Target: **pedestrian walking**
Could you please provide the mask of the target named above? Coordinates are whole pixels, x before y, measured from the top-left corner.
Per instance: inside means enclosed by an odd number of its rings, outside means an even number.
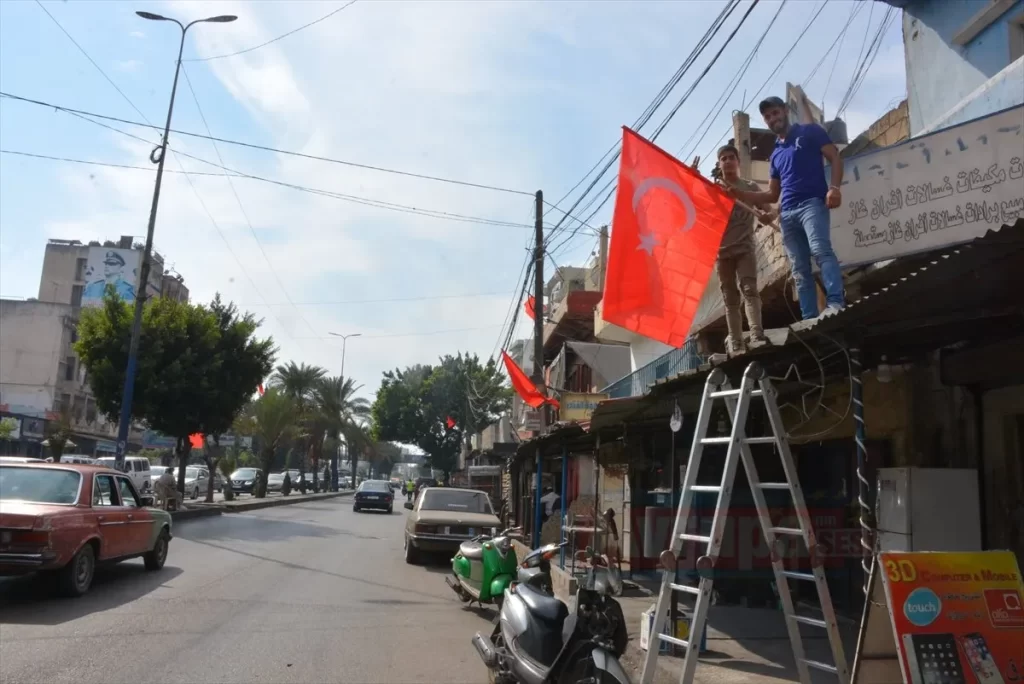
[[[838,150],[822,127],[816,124],[789,124],[787,103],[777,97],[769,97],[758,105],[767,127],[778,137],[770,159],[770,182],[768,191],[762,193],[733,188],[730,193],[743,202],[754,205],[774,203],[780,200],[780,216],[783,244],[790,262],[799,300],[802,318],[806,320],[835,313],[843,309],[845,302],[841,269],[831,243],[829,210],[839,207],[842,203],[841,188],[843,177],[843,165]],[[816,285],[813,277],[811,262],[812,256],[819,267],[826,294],[826,308],[819,313]],[[830,180],[826,182],[822,158],[831,163]]]

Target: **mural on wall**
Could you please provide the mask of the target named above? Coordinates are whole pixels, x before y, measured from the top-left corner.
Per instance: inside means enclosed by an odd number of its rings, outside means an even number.
[[[85,273],[86,285],[83,292],[82,307],[100,306],[107,285],[112,285],[119,296],[128,303],[133,303],[135,299],[142,254],[140,250],[103,247],[91,247],[88,254]]]

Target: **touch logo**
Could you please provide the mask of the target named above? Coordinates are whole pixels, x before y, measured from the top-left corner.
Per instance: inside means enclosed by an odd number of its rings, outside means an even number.
[[[936,593],[929,588],[919,587],[910,593],[905,600],[903,608],[904,615],[910,623],[918,627],[926,627],[935,621],[941,613],[941,601]]]

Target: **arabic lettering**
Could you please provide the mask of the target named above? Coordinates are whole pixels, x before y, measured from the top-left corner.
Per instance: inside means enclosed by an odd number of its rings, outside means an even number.
[[[861,199],[854,202],[850,202],[851,217],[848,222],[851,226],[856,223],[856,221],[869,215],[868,212],[865,199]]]
[[[1014,157],[1010,159],[1009,172],[1009,178],[1017,180],[1024,177],[1024,166],[1021,157]]]

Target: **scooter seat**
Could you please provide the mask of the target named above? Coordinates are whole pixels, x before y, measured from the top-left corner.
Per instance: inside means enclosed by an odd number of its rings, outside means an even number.
[[[543,620],[561,623],[568,615],[568,609],[563,602],[534,588],[527,584],[520,584],[514,589],[526,605],[529,612]]]
[[[460,546],[459,552],[466,558],[476,560],[481,559],[483,555],[483,547],[481,543],[477,542],[463,542]]]

